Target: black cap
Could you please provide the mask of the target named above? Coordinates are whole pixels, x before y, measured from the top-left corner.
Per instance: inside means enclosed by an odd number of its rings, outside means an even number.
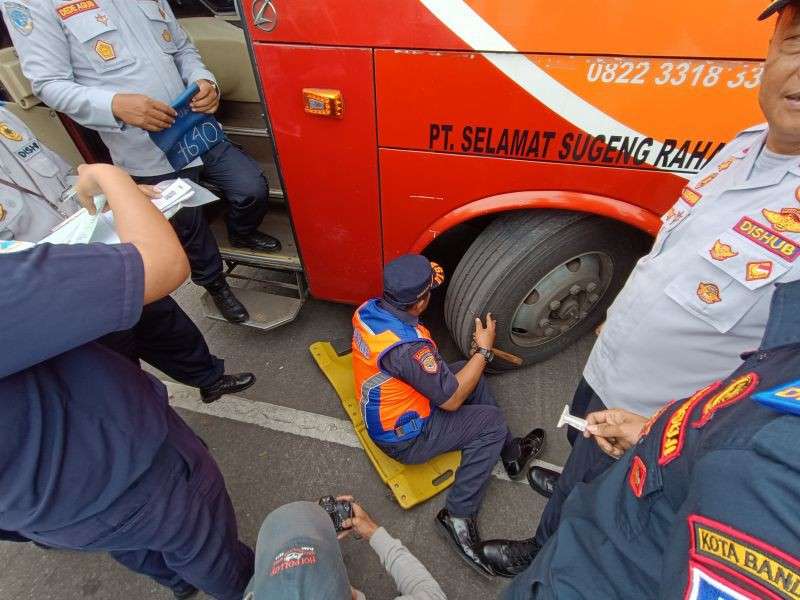
[[[444,271],[439,265],[418,254],[406,254],[393,260],[384,267],[384,298],[393,305],[402,308],[408,307],[416,302],[431,290],[437,288],[444,280]]]
[[[776,12],[782,9],[787,5],[791,3],[794,0],[774,0],[770,5],[758,18],[758,20],[763,20],[767,18]]]

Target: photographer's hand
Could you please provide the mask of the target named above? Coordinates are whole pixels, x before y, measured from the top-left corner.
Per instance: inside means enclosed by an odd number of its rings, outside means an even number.
[[[368,541],[379,527],[359,504],[355,503],[353,496],[339,496],[336,500],[344,500],[350,502],[352,505],[354,516],[350,519],[344,520],[343,525],[347,529],[338,534],[338,539],[344,539],[350,532],[354,532],[357,536]]]

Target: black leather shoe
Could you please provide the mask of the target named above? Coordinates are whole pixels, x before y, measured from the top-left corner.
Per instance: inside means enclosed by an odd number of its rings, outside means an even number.
[[[452,517],[447,509],[443,509],[436,515],[436,521],[445,537],[453,543],[460,556],[474,569],[482,575],[488,577],[494,574],[491,570],[476,553],[476,548],[480,541],[475,517],[463,518]]]
[[[530,485],[534,491],[547,498],[551,498],[556,483],[560,475],[558,472],[538,466],[533,466],[528,472],[527,478]]]
[[[186,583],[178,587],[172,589],[174,598],[177,600],[186,600],[194,596],[198,593],[198,589],[190,584]]]
[[[243,323],[249,319],[249,313],[242,303],[236,298],[228,284],[224,283],[206,287],[219,311],[226,320],[232,323]]]
[[[532,537],[531,539],[517,541],[505,540],[491,540],[481,543],[477,549],[479,555],[485,564],[489,565],[495,574],[503,577],[512,578],[524,571],[533,561],[541,547]]]
[[[229,235],[229,240],[232,246],[237,247],[244,248],[260,252],[274,252],[279,251],[282,247],[280,241],[272,236],[259,231],[244,235]]]
[[[209,387],[200,388],[201,399],[205,403],[211,403],[219,399],[222,395],[235,393],[246,389],[253,385],[256,380],[256,376],[252,373],[247,372],[229,375],[225,374],[219,380]]]
[[[503,459],[502,461],[508,475],[513,479],[517,479],[521,477],[528,462],[533,459],[541,455],[545,444],[545,431],[540,428],[536,428],[524,437],[515,440],[518,445],[519,452],[517,457],[509,460]]]

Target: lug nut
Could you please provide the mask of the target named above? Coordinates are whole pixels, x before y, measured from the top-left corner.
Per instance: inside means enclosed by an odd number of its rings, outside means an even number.
[[[574,285],[570,288],[569,293],[572,295],[576,295],[580,293],[581,292],[581,288],[578,284]]]
[[[587,286],[587,291],[591,293],[592,292],[594,292],[597,288],[597,284],[594,282],[590,282]]]
[[[549,306],[551,310],[556,310],[561,306],[561,302],[559,300],[555,300],[551,302]]]

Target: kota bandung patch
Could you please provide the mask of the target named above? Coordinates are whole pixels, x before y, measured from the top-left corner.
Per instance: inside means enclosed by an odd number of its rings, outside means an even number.
[[[717,411],[738,401],[747,396],[755,389],[759,382],[759,377],[756,373],[752,372],[738,377],[729,383],[726,387],[710,397],[703,407],[699,418],[692,424],[693,428],[698,428],[702,427],[708,423]]]
[[[690,540],[690,560],[720,569],[759,590],[763,591],[758,597],[793,599],[800,597],[800,561],[786,552],[762,540],[740,531],[726,524],[698,515],[690,515],[688,521]]]
[[[417,351],[414,355],[414,359],[426,373],[435,374],[438,372],[438,363],[434,354],[429,348],[424,348]]]
[[[14,2],[5,2],[4,7],[9,20],[14,28],[23,35],[29,35],[33,30],[33,20],[29,8],[18,3]]]

